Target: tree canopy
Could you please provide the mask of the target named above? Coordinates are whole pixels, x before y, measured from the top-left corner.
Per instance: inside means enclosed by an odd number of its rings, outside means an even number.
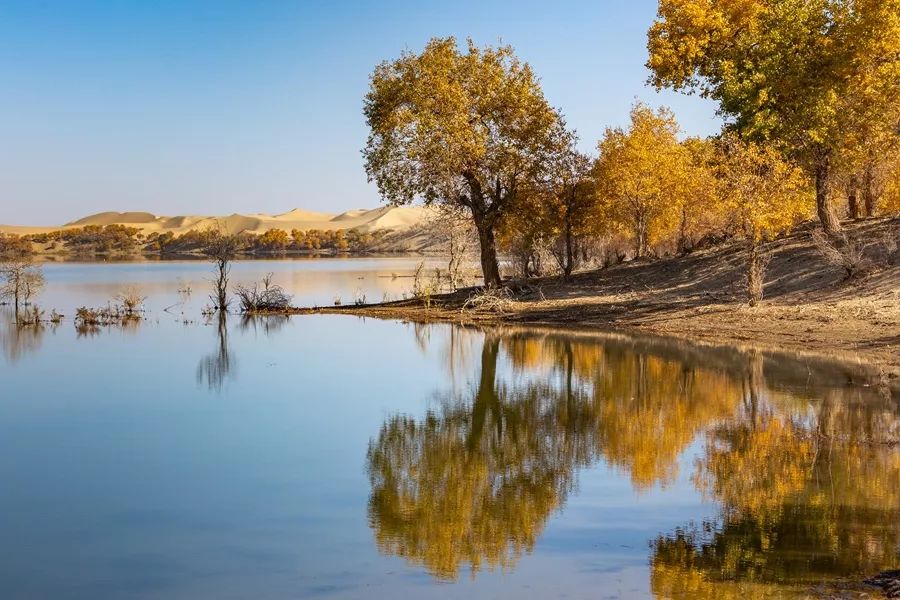
[[[804,164],[817,181],[817,209],[825,230],[834,231],[840,227],[827,200],[834,164],[845,156],[845,150],[861,139],[872,140],[897,133],[896,99],[900,93],[900,0],[743,0],[713,3],[708,0],[660,0],[658,18],[648,32],[652,83],[658,88],[666,87],[697,92],[716,101],[732,127],[750,139],[775,143],[780,150]]]
[[[455,38],[433,38],[419,55],[405,51],[398,59],[380,64],[373,72],[364,110],[370,132],[363,154],[367,173],[387,201],[399,205],[418,199],[468,208],[479,234],[482,268],[486,285],[500,285],[494,230],[519,191],[524,187],[545,178],[553,156],[564,143],[560,115],[549,105],[531,68],[517,59],[511,46],[479,48],[470,40],[462,52]]]

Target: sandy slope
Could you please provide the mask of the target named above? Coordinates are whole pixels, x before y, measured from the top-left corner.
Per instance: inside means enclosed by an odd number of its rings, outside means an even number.
[[[507,302],[499,312],[464,309],[472,290],[432,297],[427,307],[418,299],[368,306],[329,307],[315,312],[343,312],[376,317],[489,324],[535,324],[566,327],[633,330],[756,348],[817,354],[875,365],[900,390],[900,255],[892,249],[889,259],[887,241],[900,239],[900,216],[844,223],[847,235],[865,248],[870,271],[849,281],[842,269],[826,263],[814,247],[807,229],[765,245],[771,258],[766,277],[765,299],[761,306],[747,307],[744,292],[746,250],[740,244],[727,244],[681,256],[652,261],[633,261],[601,270],[575,274],[570,282],[550,277],[511,284],[515,300]]]
[[[19,234],[41,233],[55,230],[98,225],[120,224],[139,229],[145,234],[170,232],[178,236],[188,231],[219,227],[231,233],[262,233],[270,229],[282,229],[289,232],[293,229],[304,230],[357,230],[363,232],[372,232],[385,230],[404,231],[424,223],[432,210],[422,207],[393,207],[385,206],[373,209],[352,210],[336,215],[297,209],[276,215],[261,214],[218,216],[187,215],[183,216],[158,216],[144,212],[105,212],[91,215],[63,225],[38,227],[30,226],[12,226],[0,225],[0,232]]]

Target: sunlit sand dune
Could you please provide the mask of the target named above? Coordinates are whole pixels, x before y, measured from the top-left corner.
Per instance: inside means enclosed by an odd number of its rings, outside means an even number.
[[[373,209],[350,210],[336,215],[296,208],[284,213],[275,215],[260,214],[217,216],[184,215],[178,216],[158,216],[145,212],[101,212],[62,225],[32,226],[12,226],[0,225],[0,233],[32,234],[64,229],[118,224],[139,229],[145,234],[170,232],[178,236],[190,231],[214,228],[236,234],[245,232],[259,234],[271,229],[281,229],[289,232],[294,229],[305,231],[313,229],[322,230],[358,230],[362,232],[391,231],[404,231],[416,228],[426,222],[432,210],[424,207],[391,207],[386,206]]]

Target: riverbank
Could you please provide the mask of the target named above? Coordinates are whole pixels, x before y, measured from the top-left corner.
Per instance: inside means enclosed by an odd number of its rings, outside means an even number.
[[[862,249],[866,272],[848,280],[843,269],[828,263],[814,247],[809,231],[802,231],[766,245],[771,258],[766,278],[765,299],[762,305],[750,308],[743,297],[745,250],[736,243],[677,257],[651,261],[633,261],[601,270],[576,274],[568,281],[550,278],[508,283],[508,296],[487,302],[473,303],[474,288],[448,294],[379,304],[294,309],[294,313],[337,313],[428,322],[443,321],[479,324],[511,323],[587,329],[614,329],[653,333],[709,342],[753,346],[762,349],[815,354],[843,360],[864,361],[879,366],[894,382],[900,378],[900,264],[891,245],[900,230],[900,218],[871,220],[846,224],[848,238]]]

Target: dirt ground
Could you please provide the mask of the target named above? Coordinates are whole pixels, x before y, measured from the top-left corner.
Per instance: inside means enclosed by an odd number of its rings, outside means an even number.
[[[465,307],[475,288],[432,298],[428,305],[420,299],[373,305],[299,309],[295,312],[335,312],[420,321],[448,321],[468,323],[510,323],[645,331],[698,340],[814,354],[877,365],[888,379],[900,379],[900,257],[895,247],[900,239],[900,218],[868,220],[845,224],[847,237],[864,249],[866,272],[849,279],[842,268],[827,263],[813,245],[808,228],[766,245],[771,258],[766,276],[765,299],[757,308],[748,306],[744,293],[746,249],[735,243],[666,259],[628,262],[613,267],[574,275],[570,281],[548,278],[508,283],[510,297],[490,307]]]

